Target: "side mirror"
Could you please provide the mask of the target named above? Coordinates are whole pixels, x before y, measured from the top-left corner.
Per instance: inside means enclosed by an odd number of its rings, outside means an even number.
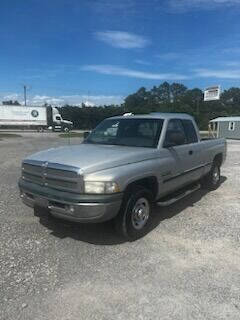
[[[85,139],[89,136],[90,132],[89,131],[85,131],[84,133],[83,131],[83,138]]]
[[[164,145],[165,148],[176,146],[185,144],[185,135],[180,131],[169,131],[171,132],[167,132],[166,139]]]

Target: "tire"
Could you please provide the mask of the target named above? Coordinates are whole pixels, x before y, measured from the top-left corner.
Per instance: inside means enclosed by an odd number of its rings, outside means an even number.
[[[129,241],[133,241],[138,239],[144,236],[148,231],[151,224],[152,218],[152,195],[150,191],[141,186],[137,186],[130,190],[125,194],[121,208],[119,213],[114,221],[116,230],[119,234]]]
[[[216,190],[220,185],[221,173],[220,169],[220,165],[216,162],[214,162],[210,171],[202,180],[202,187],[205,189],[212,190]]]
[[[65,133],[68,133],[70,131],[68,127],[66,127],[63,129]]]

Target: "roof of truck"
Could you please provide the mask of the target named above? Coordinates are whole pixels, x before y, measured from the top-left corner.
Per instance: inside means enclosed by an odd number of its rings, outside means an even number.
[[[111,119],[137,119],[135,118],[142,119],[171,119],[175,118],[182,119],[193,119],[193,117],[187,114],[183,113],[168,113],[152,112],[154,113],[144,114],[138,114],[136,115],[132,114],[118,115],[120,116],[111,117]]]
[[[30,108],[28,109],[33,108],[46,108],[46,106],[42,106],[30,105],[25,105],[27,106],[23,105],[12,105],[14,104],[10,105],[4,104],[0,104],[0,108],[4,107],[11,108]]]
[[[231,117],[219,117],[212,120],[209,122],[229,122],[240,121],[240,116],[233,116]]]

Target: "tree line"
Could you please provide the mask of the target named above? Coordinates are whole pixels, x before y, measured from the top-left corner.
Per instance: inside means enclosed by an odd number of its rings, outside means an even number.
[[[136,114],[155,112],[182,112],[190,114],[194,116],[201,130],[207,130],[209,120],[221,116],[233,116],[240,115],[240,88],[233,87],[223,92],[222,93],[219,101],[204,102],[203,97],[203,91],[198,88],[190,89],[180,83],[173,83],[163,82],[158,86],[154,86],[148,90],[144,87],[141,88],[134,93],[127,96],[121,105],[106,105],[93,107],[89,107],[83,104],[82,107],[69,105],[59,107],[59,111],[64,119],[72,121],[75,129],[92,129],[95,127],[104,119],[112,116],[119,115],[129,112]],[[12,104],[18,103],[16,100]]]
[[[163,82],[163,83],[148,90],[144,87],[141,88],[136,92],[126,97],[124,103],[120,105],[116,105],[92,107],[88,107],[83,104],[81,108],[75,106],[65,105],[59,109],[63,118],[70,120],[74,123],[74,128],[81,129],[93,129],[99,122],[108,117],[122,114],[126,112],[130,112],[137,114],[155,112],[182,112],[190,114],[194,116],[201,130],[207,130],[209,121],[214,118],[221,116],[230,116],[240,115],[240,88],[231,88],[222,92],[221,96],[219,101],[214,101],[204,102],[203,96],[203,92],[200,88],[189,89],[182,84],[178,83],[169,84],[168,82]]]

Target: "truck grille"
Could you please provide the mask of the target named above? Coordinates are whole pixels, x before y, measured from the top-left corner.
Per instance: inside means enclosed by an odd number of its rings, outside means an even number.
[[[63,191],[67,191],[79,193],[83,190],[83,179],[80,173],[80,169],[76,167],[62,165],[58,164],[39,161],[28,160],[23,162],[22,167],[22,178],[27,181],[48,187]]]

